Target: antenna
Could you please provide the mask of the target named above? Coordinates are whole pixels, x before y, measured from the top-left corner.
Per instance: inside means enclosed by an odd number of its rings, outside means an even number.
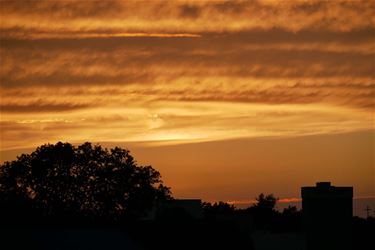
[[[364,209],[367,213],[367,218],[371,217],[370,216],[370,212],[372,209],[368,206],[366,206],[366,209]]]

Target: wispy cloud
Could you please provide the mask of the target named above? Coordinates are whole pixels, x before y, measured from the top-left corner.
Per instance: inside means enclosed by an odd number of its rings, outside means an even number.
[[[312,3],[304,1],[281,2],[277,1],[170,1],[166,2],[92,1],[2,1],[0,31],[2,35],[0,49],[1,132],[3,149],[21,146],[25,137],[30,138],[30,145],[59,140],[62,134],[69,140],[79,141],[97,138],[103,141],[123,140],[134,141],[165,141],[179,143],[265,136],[297,136],[373,129],[374,91],[374,66],[375,42],[374,7],[369,1],[320,1]]]
[[[37,100],[39,101],[28,103],[20,103],[19,101],[16,103],[7,103],[3,102],[0,104],[0,108],[2,112],[7,113],[24,113],[45,112],[52,112],[69,111],[71,110],[87,108],[93,105],[88,104],[84,104],[62,103],[49,103],[42,100]]]
[[[61,34],[67,32],[81,32],[103,30],[103,31],[114,30],[112,34],[128,32],[143,33],[178,33],[228,32],[246,30],[257,28],[266,29],[279,28],[292,31],[311,30],[333,30],[344,31],[357,30],[363,28],[373,27],[374,5],[369,1],[320,1],[311,3],[304,1],[213,1],[154,1],[145,3],[140,1],[23,1],[2,1],[1,13],[4,18],[1,27],[5,29],[25,29],[20,32],[13,32],[8,35],[19,37],[35,37],[52,35],[57,32]]]

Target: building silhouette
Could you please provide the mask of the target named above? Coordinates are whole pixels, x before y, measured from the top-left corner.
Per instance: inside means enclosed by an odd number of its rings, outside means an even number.
[[[352,231],[351,233],[353,210],[352,205],[353,191],[353,187],[339,187],[331,186],[331,182],[318,182],[315,187],[301,187],[302,201],[302,207],[304,222],[304,226],[307,239],[307,249],[312,250],[338,249],[343,250],[352,249]]]

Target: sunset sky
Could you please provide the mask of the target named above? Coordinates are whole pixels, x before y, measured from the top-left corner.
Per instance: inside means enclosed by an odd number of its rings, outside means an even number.
[[[375,196],[374,156],[375,54],[375,5],[373,1],[132,1],[17,1],[1,1],[0,88],[1,94],[0,141],[1,161],[14,159],[21,152],[30,152],[38,145],[60,141],[75,143],[89,141],[111,147],[117,145],[128,148],[140,164],[150,164],[161,172],[165,183],[172,187],[174,196],[182,198],[199,198],[211,200],[242,201],[252,199],[260,192],[272,192],[282,198],[299,197],[299,187],[327,180],[336,185],[354,185],[356,197]]]

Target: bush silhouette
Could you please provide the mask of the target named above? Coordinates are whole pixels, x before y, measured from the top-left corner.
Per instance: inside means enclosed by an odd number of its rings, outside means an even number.
[[[138,166],[129,151],[116,147],[109,150],[87,142],[77,147],[67,143],[58,142],[57,144],[47,144],[39,147],[30,154],[23,154],[14,161],[2,164],[0,168],[0,198],[1,208],[6,210],[10,213],[18,213],[18,218],[21,213],[33,211],[44,217],[62,218],[67,216],[76,217],[83,217],[91,219],[101,219],[115,221],[121,218],[139,218],[150,208],[156,200],[171,199],[171,194],[169,188],[163,185],[160,173],[150,166]]]

